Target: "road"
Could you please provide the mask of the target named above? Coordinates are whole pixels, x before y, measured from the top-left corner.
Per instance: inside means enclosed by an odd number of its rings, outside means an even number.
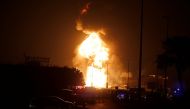
[[[118,105],[117,104],[112,102],[113,101],[107,100],[103,100],[105,101],[97,102],[94,104],[89,104],[85,107],[88,109],[123,109],[125,108]]]

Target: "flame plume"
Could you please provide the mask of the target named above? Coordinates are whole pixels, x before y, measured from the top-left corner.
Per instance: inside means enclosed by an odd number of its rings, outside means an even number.
[[[109,49],[107,48],[106,47],[105,43],[103,42],[98,33],[94,32],[91,32],[88,36],[82,43],[79,48],[79,53],[80,55],[88,60],[88,64],[86,73],[86,77],[85,82],[86,82],[86,86],[89,86],[93,87],[100,88],[106,87],[106,77],[107,77],[106,73],[105,62],[108,61],[108,57],[109,55],[108,53]]]
[[[105,34],[104,31],[101,30],[97,32],[93,32],[88,30],[89,29],[84,28],[84,26],[81,19],[82,16],[86,15],[90,8],[91,2],[90,2],[85,5],[85,7],[80,11],[80,15],[78,18],[76,22],[76,28],[78,31],[82,31],[84,33],[88,35],[88,37],[83,41],[79,47],[78,52],[79,56],[86,59],[87,61],[87,66],[86,66],[82,68],[86,68],[85,72],[86,72],[84,76],[86,85],[87,86],[99,88],[103,88],[106,87],[106,82],[107,82],[106,78],[107,78],[105,65],[106,61],[108,61],[109,54],[108,53],[109,49],[106,46],[106,45],[100,37],[100,34],[98,33]]]

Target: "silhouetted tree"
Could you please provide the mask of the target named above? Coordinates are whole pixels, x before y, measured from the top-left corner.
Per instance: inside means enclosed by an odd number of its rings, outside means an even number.
[[[48,94],[58,90],[60,90],[64,88],[67,88],[78,85],[84,85],[83,76],[81,71],[75,68],[63,67],[41,66],[25,65],[1,65],[0,63],[0,69],[1,73],[0,80],[1,81],[0,84],[2,90],[0,92],[3,93],[8,94],[30,96],[42,94]]]
[[[69,88],[67,87],[78,85],[82,85],[84,84],[83,77],[82,73],[77,69],[75,68],[66,67],[42,66],[30,64],[25,65],[21,64],[16,65],[10,64],[0,64],[0,86],[1,88],[0,92],[0,96],[2,100],[4,103],[2,104],[12,104],[14,107],[17,106],[27,107],[28,109],[28,104],[31,99],[32,98],[37,96],[52,95],[56,95],[58,91],[64,88]]]
[[[174,37],[170,37],[166,39],[163,43],[164,52],[162,54],[158,55],[156,62],[157,64],[157,68],[165,72],[166,73],[168,67],[175,66],[177,73],[178,80],[180,87],[182,90],[184,89],[182,81],[182,76],[183,74],[190,65],[190,37],[184,36],[176,36]]]

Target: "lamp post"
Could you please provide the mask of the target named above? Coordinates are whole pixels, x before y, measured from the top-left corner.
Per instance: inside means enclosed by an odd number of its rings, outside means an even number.
[[[143,0],[141,0],[141,6],[140,4],[141,8],[141,12],[140,15],[141,13],[140,18],[140,40],[139,44],[140,42],[139,56],[139,74],[138,77],[139,75],[138,80],[138,88],[139,102],[141,98],[141,76],[142,62],[142,46],[143,32]]]

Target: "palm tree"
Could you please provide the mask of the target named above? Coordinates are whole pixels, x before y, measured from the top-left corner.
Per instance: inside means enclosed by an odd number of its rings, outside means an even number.
[[[179,86],[182,90],[184,90],[182,76],[183,74],[190,65],[190,37],[184,36],[177,36],[173,37],[170,37],[165,40],[163,44],[164,52],[158,56],[156,60],[157,66],[157,68],[163,71],[164,71],[166,77],[166,72],[169,67],[174,66],[175,66],[177,73],[178,80]]]

